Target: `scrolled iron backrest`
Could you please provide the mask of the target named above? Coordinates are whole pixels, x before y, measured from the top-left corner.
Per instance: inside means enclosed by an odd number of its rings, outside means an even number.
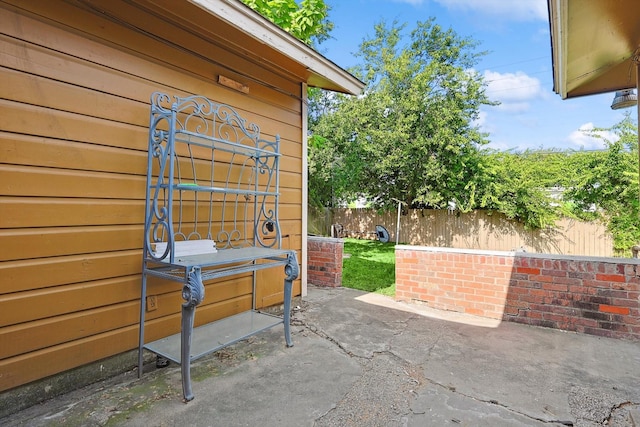
[[[250,246],[280,247],[281,235],[278,217],[279,182],[279,135],[270,141],[261,137],[259,126],[244,119],[229,105],[216,103],[202,96],[174,97],[161,93],[154,93],[151,97],[145,231],[145,248],[148,256],[155,259],[173,258],[175,241],[207,239],[215,240],[218,250]],[[163,253],[156,253],[151,249],[158,243],[167,243]]]

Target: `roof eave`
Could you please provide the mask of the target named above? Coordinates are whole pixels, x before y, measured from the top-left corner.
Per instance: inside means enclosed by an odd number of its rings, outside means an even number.
[[[566,13],[566,3],[553,0],[548,0],[548,7],[552,57],[553,79],[553,89],[556,94],[560,95],[563,99],[567,99],[566,80],[566,76],[562,75],[566,67],[566,56],[565,52],[566,42],[565,33],[561,30],[566,27],[560,21],[561,18],[565,20],[566,14],[559,10],[564,7]]]
[[[554,85],[552,89],[564,99],[610,92],[635,87],[636,83],[633,77],[634,60],[640,41],[640,27],[637,23],[637,19],[640,14],[640,3],[635,0],[547,0],[550,27]]]
[[[364,88],[365,84],[351,74],[296,38],[237,0],[187,0],[208,12],[214,15],[258,41],[267,44],[272,49],[304,66],[308,73],[306,84],[312,86],[334,91],[356,95],[361,93]]]

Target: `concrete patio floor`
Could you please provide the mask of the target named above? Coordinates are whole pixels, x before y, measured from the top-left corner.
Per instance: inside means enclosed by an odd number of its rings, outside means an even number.
[[[286,348],[280,326],[193,363],[195,401],[182,403],[179,366],[157,369],[152,366],[139,381],[134,371],[59,397],[0,420],[2,426],[89,425],[148,426],[558,426],[640,426],[640,343],[624,341],[495,321],[398,303],[384,296],[347,289],[310,287],[308,295],[294,313],[292,330],[295,347]]]

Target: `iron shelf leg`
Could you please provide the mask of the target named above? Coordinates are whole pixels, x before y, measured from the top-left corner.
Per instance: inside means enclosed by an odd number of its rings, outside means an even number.
[[[138,358],[138,378],[140,379],[142,376],[144,358],[143,360],[144,337],[145,313],[146,287],[147,289],[147,277],[145,273],[145,265],[143,265],[142,272],[143,270],[142,279],[140,307],[139,335]]]
[[[191,347],[196,306],[202,302],[205,290],[202,281],[201,271],[200,267],[193,267],[188,274],[187,282],[183,287],[182,296],[185,301],[182,306],[181,333],[181,371],[184,402],[192,401],[194,397],[192,390],[190,372],[191,356]]]
[[[287,256],[287,263],[284,268],[286,277],[285,276],[284,289],[284,309],[283,318],[285,338],[287,347],[293,347],[293,342],[291,336],[290,326],[291,322],[291,304],[293,280],[297,278],[299,274],[299,267],[295,251],[291,251]]]

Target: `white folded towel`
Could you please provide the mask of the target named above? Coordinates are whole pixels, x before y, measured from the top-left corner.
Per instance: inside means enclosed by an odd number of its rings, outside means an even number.
[[[184,256],[206,254],[216,253],[217,252],[215,240],[203,239],[202,240],[174,241],[175,257]],[[159,257],[164,253],[167,246],[167,242],[158,242],[156,243],[152,243],[150,248],[154,255],[154,256]]]

